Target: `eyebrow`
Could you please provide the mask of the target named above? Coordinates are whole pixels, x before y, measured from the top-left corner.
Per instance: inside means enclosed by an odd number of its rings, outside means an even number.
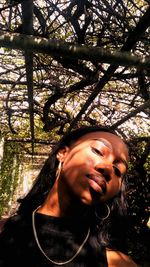
[[[110,143],[105,140],[106,139],[100,138],[96,138],[92,139],[100,142],[101,142],[110,149],[112,150],[112,148],[111,144],[108,144]],[[126,167],[127,168],[128,168],[128,164],[126,160],[122,158],[120,159],[122,162]]]
[[[112,150],[112,147],[110,143],[108,142],[106,142],[108,141],[102,138],[95,138],[92,140],[95,140],[101,142],[110,149]]]

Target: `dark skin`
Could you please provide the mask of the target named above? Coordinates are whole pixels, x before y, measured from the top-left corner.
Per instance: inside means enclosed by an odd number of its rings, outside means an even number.
[[[57,159],[62,162],[62,167],[60,175],[57,178],[52,189],[49,194],[44,204],[39,208],[38,212],[41,213],[58,217],[65,216],[70,216],[83,213],[83,209],[87,209],[92,205],[106,203],[117,194],[121,185],[122,178],[126,171],[129,157],[128,154],[128,150],[124,142],[116,135],[107,132],[103,132],[94,132],[86,134],[78,139],[78,140],[69,147],[65,147],[59,150],[57,155]],[[136,267],[137,265],[127,256],[120,252],[107,250],[108,267]]]

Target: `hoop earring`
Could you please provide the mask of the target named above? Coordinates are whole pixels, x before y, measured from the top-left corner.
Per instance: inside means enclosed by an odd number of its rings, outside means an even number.
[[[62,162],[60,160],[58,166],[56,173],[56,181],[60,176],[61,171],[62,169]]]
[[[105,203],[105,205],[107,209],[107,215],[104,217],[100,217],[97,212],[95,208],[95,211],[94,212],[96,217],[101,220],[105,220],[109,217],[111,210],[110,212],[110,208],[107,203],[106,205]]]

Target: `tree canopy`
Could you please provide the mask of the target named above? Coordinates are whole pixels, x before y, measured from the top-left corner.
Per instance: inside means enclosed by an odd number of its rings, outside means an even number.
[[[0,29],[1,33],[0,40],[1,49],[0,58],[1,64],[0,93],[2,102],[1,109],[1,131],[9,138],[25,138],[33,142],[37,139],[44,140],[51,137],[51,132],[59,135],[79,124],[104,124],[116,129],[126,137],[130,136],[148,134],[149,96],[149,71],[150,67],[149,56],[150,7],[147,1],[86,1],[71,0],[67,1],[53,1],[49,0],[39,1],[2,1],[0,8]]]

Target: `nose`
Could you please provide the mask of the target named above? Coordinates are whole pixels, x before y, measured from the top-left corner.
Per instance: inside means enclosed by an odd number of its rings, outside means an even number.
[[[96,171],[103,175],[103,177],[107,180],[105,181],[110,181],[112,176],[112,172],[113,166],[111,163],[105,163],[103,164],[99,164],[95,166]]]

